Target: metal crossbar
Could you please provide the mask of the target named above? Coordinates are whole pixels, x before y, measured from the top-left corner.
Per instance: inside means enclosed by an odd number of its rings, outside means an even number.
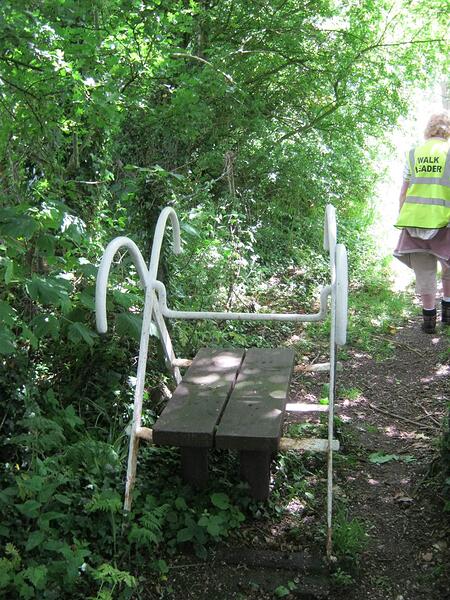
[[[140,438],[152,442],[152,430],[141,426],[142,406],[150,330],[153,322],[157,327],[167,362],[178,385],[182,379],[179,369],[190,361],[176,358],[164,318],[188,319],[313,322],[325,320],[328,309],[328,297],[331,296],[331,317],[330,340],[328,416],[328,440],[293,440],[286,438],[280,439],[280,449],[323,451],[327,452],[327,555],[331,556],[332,540],[332,491],[333,451],[340,446],[333,437],[333,425],[336,367],[336,347],[346,344],[348,282],[347,278],[347,253],[344,245],[337,243],[336,217],[335,208],[327,204],[324,223],[324,248],[328,251],[330,260],[330,283],[320,291],[320,307],[318,313],[308,314],[286,313],[251,313],[180,311],[170,309],[167,304],[167,293],[164,284],[157,280],[157,275],[162,243],[168,219],[172,224],[173,252],[178,255],[181,251],[180,225],[175,211],[167,206],[160,214],[155,231],[150,261],[148,268],[136,244],[127,237],[116,237],[106,248],[99,267],[96,288],[96,322],[99,333],[107,333],[106,298],[108,278],[113,259],[119,249],[126,248],[130,253],[145,292],[145,297],[134,400],[133,420],[131,429],[124,506],[125,510],[130,511],[136,474],[137,455]]]

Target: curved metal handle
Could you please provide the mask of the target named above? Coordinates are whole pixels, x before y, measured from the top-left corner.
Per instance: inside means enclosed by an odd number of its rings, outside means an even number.
[[[147,283],[148,273],[146,265],[141,253],[136,244],[128,237],[122,236],[114,239],[108,244],[101,261],[97,275],[95,300],[96,312],[96,326],[99,333],[103,334],[107,332],[106,299],[108,279],[111,266],[114,256],[120,248],[125,247],[129,250],[139,275],[141,282],[145,290]]]
[[[174,209],[170,207],[166,207],[162,211],[158,219],[155,231],[148,273],[150,279],[156,279],[159,262],[162,243],[168,219],[170,218],[172,226],[173,240],[173,250],[174,254],[181,254],[181,241],[179,220]]]
[[[336,210],[334,206],[329,203],[326,207],[324,226],[324,249],[330,253],[330,256],[334,256],[337,237],[336,218]]]
[[[95,298],[96,312],[96,326],[99,333],[103,334],[107,332],[106,299],[108,279],[111,266],[114,257],[118,250],[123,247],[127,248],[130,252],[139,275],[142,286],[146,289],[148,280],[156,278],[158,268],[162,242],[164,235],[167,221],[170,217],[173,231],[173,250],[175,254],[181,253],[181,244],[180,227],[178,218],[173,208],[165,207],[159,217],[156,225],[149,268],[148,269],[140,251],[137,246],[130,238],[123,236],[113,239],[108,245],[105,251],[100,264],[96,282],[96,294]]]

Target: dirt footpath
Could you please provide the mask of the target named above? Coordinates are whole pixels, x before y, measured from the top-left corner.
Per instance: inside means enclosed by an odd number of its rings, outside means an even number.
[[[391,338],[396,350],[393,358],[377,363],[365,356],[352,353],[352,360],[345,368],[345,384],[363,391],[360,397],[339,402],[338,411],[351,428],[351,443],[360,448],[359,456],[364,457],[357,468],[338,471],[343,493],[347,496],[352,515],[364,518],[370,525],[370,542],[362,558],[356,583],[343,597],[350,599],[438,600],[450,597],[448,518],[444,515],[440,484],[434,477],[438,469],[439,439],[450,391],[450,336],[438,328],[436,335],[422,334],[417,319],[401,329]]]

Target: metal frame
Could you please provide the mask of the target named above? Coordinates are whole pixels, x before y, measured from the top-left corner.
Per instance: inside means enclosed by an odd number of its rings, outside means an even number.
[[[320,311],[313,314],[277,313],[194,312],[171,310],[167,304],[167,293],[164,284],[157,280],[157,275],[162,243],[168,219],[172,224],[173,252],[178,255],[181,251],[180,225],[175,211],[169,207],[164,208],[159,217],[155,231],[150,261],[148,268],[136,244],[127,237],[116,237],[106,248],[99,267],[96,286],[96,321],[98,333],[107,333],[106,303],[107,283],[112,262],[119,249],[126,248],[131,254],[145,292],[145,297],[134,401],[133,421],[131,426],[124,506],[127,511],[131,510],[132,496],[136,474],[137,455],[140,439],[152,440],[152,430],[141,426],[142,406],[150,330],[152,323],[156,325],[167,361],[177,384],[181,382],[180,366],[187,366],[191,361],[176,358],[164,318],[191,319],[228,320],[314,322],[324,320],[327,313],[329,295],[331,299],[330,361],[327,369],[330,373],[328,410],[324,411],[324,406],[317,407],[317,412],[328,412],[328,440],[293,440],[286,438],[280,439],[280,450],[287,449],[319,451],[327,451],[327,555],[331,556],[332,532],[332,489],[333,451],[339,448],[338,442],[333,439],[333,425],[336,367],[336,347],[346,344],[348,286],[347,281],[347,253],[344,245],[337,244],[336,213],[333,205],[326,205],[324,225],[324,248],[328,251],[330,259],[330,283],[320,291]]]

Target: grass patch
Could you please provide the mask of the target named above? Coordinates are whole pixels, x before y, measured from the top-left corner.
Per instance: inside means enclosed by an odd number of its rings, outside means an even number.
[[[367,526],[364,521],[354,518],[349,518],[347,511],[343,508],[339,508],[336,512],[334,520],[333,543],[334,553],[338,558],[350,560],[356,562],[367,545],[369,537],[367,530]]]
[[[396,332],[399,326],[403,325],[415,312],[415,308],[412,303],[410,295],[406,293],[395,293],[391,291],[386,280],[379,279],[350,292],[349,299],[348,343],[356,348],[369,353],[377,360],[382,360],[389,357],[393,354],[395,347],[390,339]]]

